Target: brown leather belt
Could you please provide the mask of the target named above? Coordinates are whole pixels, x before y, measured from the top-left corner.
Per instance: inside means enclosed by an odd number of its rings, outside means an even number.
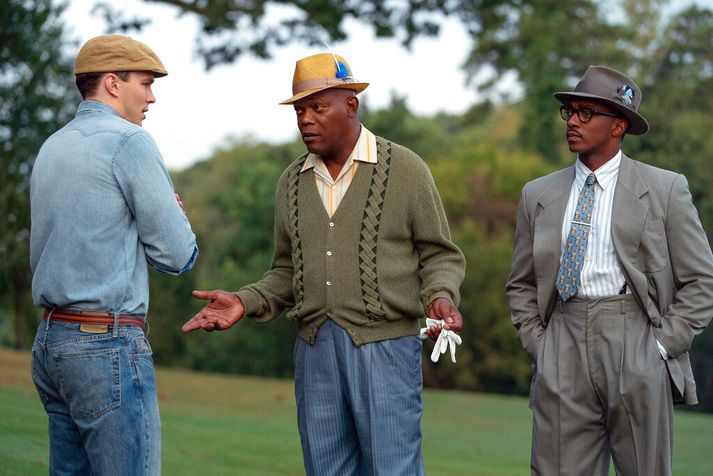
[[[51,319],[60,321],[84,324],[114,325],[115,319],[113,314],[100,312],[86,311],[73,311],[61,310],[45,309],[43,318],[47,320],[51,312]],[[135,326],[139,327],[147,333],[148,327],[145,321],[135,316],[120,315],[119,318],[119,326]]]

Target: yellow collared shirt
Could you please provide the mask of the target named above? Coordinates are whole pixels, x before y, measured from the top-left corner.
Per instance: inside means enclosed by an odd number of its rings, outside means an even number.
[[[332,178],[320,155],[310,153],[304,163],[301,172],[313,169],[318,191],[325,209],[330,217],[335,213],[350,185],[360,162],[377,163],[376,136],[362,125],[360,135],[354,148],[336,179]]]

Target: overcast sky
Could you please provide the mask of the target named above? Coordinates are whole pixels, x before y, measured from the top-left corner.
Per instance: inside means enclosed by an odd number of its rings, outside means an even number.
[[[137,12],[154,20],[142,33],[130,35],[150,46],[161,59],[170,75],[156,80],[154,90],[157,102],[151,106],[143,125],[155,138],[170,169],[179,169],[210,156],[215,147],[225,143],[227,137],[246,137],[275,142],[284,142],[296,137],[294,110],[288,106],[279,106],[278,102],[291,96],[291,83],[296,59],[327,50],[322,48],[293,45],[277,49],[272,60],[264,61],[245,55],[232,65],[220,66],[206,72],[200,59],[196,58],[194,42],[199,23],[188,14],[178,19],[174,9],[166,6],[149,4],[136,0],[119,0],[111,3],[127,12]],[[330,45],[335,52],[345,57],[357,79],[371,84],[360,96],[372,109],[388,106],[393,91],[406,97],[410,108],[418,114],[431,114],[439,111],[462,112],[477,99],[474,90],[466,87],[464,74],[460,68],[470,48],[470,41],[462,26],[452,20],[437,39],[416,39],[409,53],[394,39],[375,39],[369,28],[356,22],[349,24],[350,40]],[[103,20],[90,14],[93,2],[73,0],[63,16],[71,35],[82,44],[93,36],[105,33]]]

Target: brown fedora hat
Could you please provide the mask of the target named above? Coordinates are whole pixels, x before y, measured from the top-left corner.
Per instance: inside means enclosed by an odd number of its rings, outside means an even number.
[[[634,135],[642,135],[648,131],[649,126],[645,118],[637,112],[642,99],[641,90],[633,80],[619,71],[603,66],[589,66],[573,92],[554,92],[554,97],[565,105],[574,100],[594,100],[604,102],[616,110],[629,121],[628,133]]]
[[[351,69],[343,57],[329,53],[321,53],[298,60],[295,67],[292,89],[293,96],[281,102],[280,104],[291,104],[298,100],[323,90],[332,88],[353,89],[357,94],[364,90],[370,84],[358,82],[353,76]]]

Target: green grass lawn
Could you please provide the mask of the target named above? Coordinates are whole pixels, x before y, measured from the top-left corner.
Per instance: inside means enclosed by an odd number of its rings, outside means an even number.
[[[163,433],[163,475],[304,475],[297,430],[292,381],[193,372],[159,367],[157,374]],[[431,475],[529,475],[530,413],[525,398],[459,392],[426,390],[423,424],[423,448],[427,471]],[[47,417],[30,381],[29,354],[0,348],[0,475],[47,475]],[[713,436],[713,415],[698,414],[677,410],[674,475],[713,475],[713,452],[709,449]]]

